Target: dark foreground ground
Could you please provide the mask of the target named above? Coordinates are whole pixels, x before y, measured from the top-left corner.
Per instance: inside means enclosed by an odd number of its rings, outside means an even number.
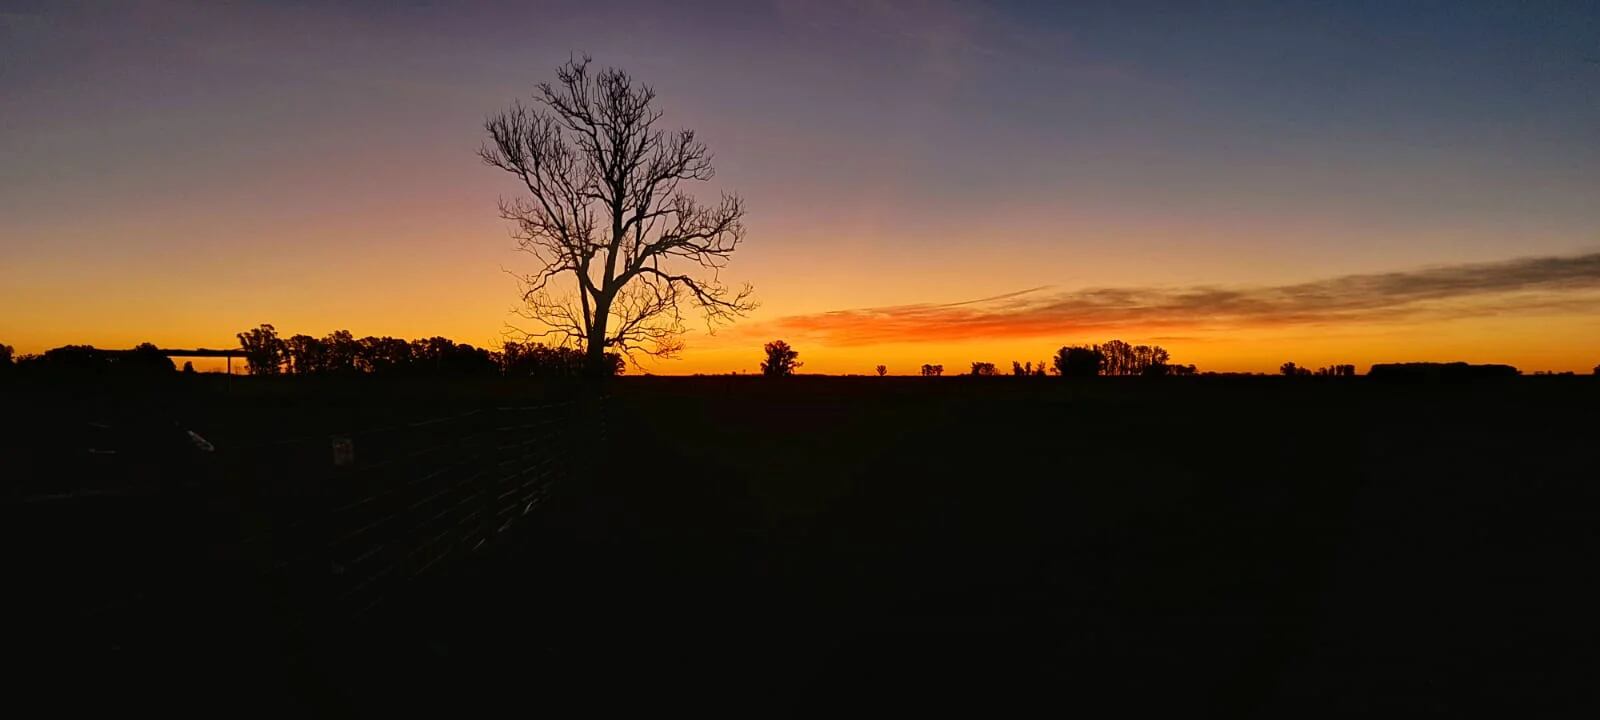
[[[1169,711],[1197,717],[1353,716],[1381,711],[1454,716],[1490,710],[1529,716],[1593,716],[1600,665],[1594,585],[1600,541],[1599,383],[1587,378],[1534,378],[1456,385],[1385,385],[1364,381],[1196,378],[1091,382],[888,378],[624,378],[595,411],[560,410],[558,429],[525,422],[497,432],[547,435],[551,482],[531,513],[359,612],[255,571],[276,559],[237,541],[323,512],[296,484],[331,484],[324,451],[280,462],[225,463],[179,451],[89,467],[76,459],[75,417],[116,415],[124,425],[179,413],[225,457],[234,445],[285,458],[268,441],[310,437],[318,449],[330,433],[499,405],[563,401],[554,392],[499,385],[437,391],[423,399],[392,390],[248,385],[182,389],[132,400],[22,392],[37,405],[10,418],[8,466],[21,468],[8,500],[15,633],[10,684],[57,707],[160,708],[210,714],[476,714],[637,706],[732,711],[748,716],[972,707],[1005,714]],[[420,446],[451,430],[420,424],[389,449]],[[604,419],[603,442],[571,430]]]

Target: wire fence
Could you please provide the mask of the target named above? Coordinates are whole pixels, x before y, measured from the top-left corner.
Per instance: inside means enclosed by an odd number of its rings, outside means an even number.
[[[361,615],[401,594],[419,578],[491,544],[544,503],[553,485],[572,476],[605,435],[605,399],[599,398],[523,406],[494,407],[334,435],[310,436],[217,452],[221,474],[231,482],[253,483],[260,491],[239,505],[241,540],[237,549],[270,590],[297,606]]]

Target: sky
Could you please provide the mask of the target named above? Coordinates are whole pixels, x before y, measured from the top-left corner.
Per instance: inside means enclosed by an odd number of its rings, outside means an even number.
[[[754,284],[761,307],[732,327],[689,333],[680,359],[645,364],[650,373],[753,372],[765,340],[786,338],[812,373],[913,373],[920,365],[1043,360],[1061,345],[1121,340],[1160,344],[1203,371],[1270,371],[1286,360],[1305,366],[1416,360],[1508,362],[1527,370],[1588,370],[1600,362],[1600,2],[860,2],[276,2],[6,2],[0,5],[0,341],[29,353],[64,344],[230,347],[235,333],[266,321],[284,333],[437,336],[497,345],[519,297],[510,271],[530,271],[495,208],[518,188],[476,158],[485,117],[529,95],[575,52],[625,69],[658,91],[666,128],[692,127],[714,152],[716,176],[696,193],[738,192],[748,205],[747,234],[724,279]]]

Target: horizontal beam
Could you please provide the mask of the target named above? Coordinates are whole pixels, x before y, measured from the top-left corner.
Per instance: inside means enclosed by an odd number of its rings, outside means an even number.
[[[170,357],[243,357],[243,351],[239,349],[207,349],[203,348],[189,349],[158,348],[156,352],[162,355]],[[102,352],[109,354],[132,354],[139,351],[133,350],[103,350]]]

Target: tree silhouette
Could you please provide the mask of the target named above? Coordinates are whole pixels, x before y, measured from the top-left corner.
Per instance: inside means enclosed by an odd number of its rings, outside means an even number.
[[[296,334],[283,342],[288,359],[289,372],[298,375],[320,374],[327,365],[325,347],[319,339],[303,334]]]
[[[1104,359],[1102,369],[1104,375],[1140,375],[1147,374],[1152,366],[1165,365],[1170,358],[1168,352],[1159,346],[1133,345],[1120,340],[1112,340],[1093,348],[1101,353]],[[1165,370],[1156,370],[1153,374],[1162,374]]]
[[[764,375],[771,377],[779,377],[792,375],[795,370],[803,364],[797,360],[798,352],[794,350],[783,340],[775,340],[764,345],[766,359],[761,364],[761,369]]]
[[[1030,361],[1025,363],[1014,361],[1012,363],[1012,374],[1015,376],[1043,376],[1046,374],[1047,366],[1045,362],[1041,361],[1036,365]]]
[[[885,365],[880,364],[875,367],[876,372],[879,377],[886,375],[887,369]]]
[[[970,372],[971,376],[990,377],[997,375],[996,369],[994,364],[989,362],[972,362]]]
[[[505,342],[500,353],[502,372],[508,376],[519,377],[572,377],[583,374],[585,357],[583,352],[567,347],[549,347],[534,343]],[[622,357],[612,352],[606,356],[613,365],[613,374],[621,374]]]
[[[932,377],[941,376],[943,372],[943,368],[942,364],[924,364],[921,368],[921,375],[927,377]]]
[[[359,352],[359,348],[353,334],[347,330],[338,330],[328,334],[321,340],[325,350],[325,366],[323,371],[340,374],[351,374],[357,371],[357,359]]]
[[[1598,364],[1594,367],[1593,372],[1593,374],[1599,376],[1600,376],[1600,364]]]
[[[356,341],[356,365],[360,371],[375,373],[390,373],[413,370],[415,366],[411,343],[405,340],[386,336],[382,337],[369,336]]]
[[[279,375],[285,357],[286,347],[271,324],[263,324],[256,328],[236,334],[247,361],[250,374],[257,375]]]
[[[614,67],[592,72],[588,56],[557,68],[555,85],[540,82],[531,107],[519,102],[485,121],[489,139],[478,152],[482,162],[516,176],[527,196],[500,203],[500,216],[513,224],[520,249],[536,257],[540,265],[534,273],[521,276],[524,306],[518,313],[546,328],[526,335],[575,343],[586,351],[589,367],[604,370],[607,349],[666,357],[682,350],[683,319],[680,307],[685,301],[701,309],[710,328],[753,310],[750,286],[732,291],[717,276],[744,237],[744,205],[737,195],[724,194],[717,205],[701,205],[680,186],[713,178],[710,153],[690,129],[668,134],[655,126],[662,116],[653,89]],[[553,293],[552,282],[570,273],[577,298]]]
[[[1053,361],[1053,371],[1058,375],[1064,377],[1090,377],[1100,374],[1106,363],[1106,357],[1098,347],[1064,347],[1059,349]]]
[[[12,346],[0,343],[0,372],[3,372],[13,367],[14,348]]]
[[[168,373],[177,371],[175,363],[161,351],[159,347],[152,343],[145,342],[139,344],[130,352],[119,354],[111,359],[112,363],[124,369],[149,373]]]
[[[1284,363],[1280,367],[1280,373],[1285,376],[1292,377],[1310,376],[1312,372],[1310,369],[1297,366],[1293,361]]]

